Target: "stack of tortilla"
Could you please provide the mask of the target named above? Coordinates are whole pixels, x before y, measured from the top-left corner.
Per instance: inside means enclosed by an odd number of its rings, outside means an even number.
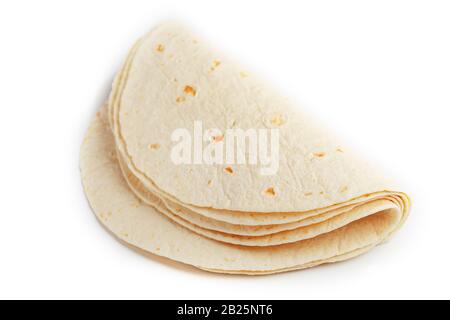
[[[277,273],[345,260],[360,255],[390,238],[406,220],[409,210],[409,199],[392,181],[349,150],[295,106],[265,83],[194,36],[184,26],[168,23],[159,26],[135,44],[115,81],[109,101],[98,113],[87,134],[81,150],[81,172],[86,193],[93,210],[103,225],[122,241],[135,248],[213,272],[255,275]],[[261,174],[261,166],[246,164],[175,163],[172,159],[174,143],[172,134],[182,127],[191,130],[199,120],[205,128],[214,128],[224,132],[232,128],[277,130],[279,134],[279,167],[275,174]],[[209,143],[225,143],[221,135]]]

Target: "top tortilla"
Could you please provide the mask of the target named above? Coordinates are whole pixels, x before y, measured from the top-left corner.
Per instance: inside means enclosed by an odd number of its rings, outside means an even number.
[[[325,208],[384,191],[393,191],[397,189],[395,185],[370,165],[345,148],[299,109],[254,76],[248,76],[243,68],[211,49],[181,26],[170,24],[165,24],[158,27],[136,44],[125,67],[117,78],[110,102],[111,121],[118,149],[128,169],[147,187],[184,205],[215,213],[223,211],[246,213],[295,213]],[[180,128],[192,129],[194,121],[202,121],[205,128],[217,128],[223,131],[234,126],[243,129],[272,127],[270,119],[283,118],[280,135],[280,170],[276,176],[264,176],[259,173],[260,167],[247,165],[233,166],[233,175],[224,171],[225,166],[185,165],[176,165],[170,161],[171,135],[174,130]],[[184,93],[186,85],[196,89],[196,95]],[[263,191],[274,187],[277,196],[269,196]],[[157,144],[161,147],[155,151],[147,147],[152,144]],[[184,99],[183,103],[176,102],[179,97]]]

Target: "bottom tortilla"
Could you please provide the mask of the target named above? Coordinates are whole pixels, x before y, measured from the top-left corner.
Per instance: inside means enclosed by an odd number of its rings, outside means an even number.
[[[342,261],[362,254],[385,240],[398,227],[401,216],[398,207],[392,204],[392,208],[382,207],[378,213],[352,223],[334,231],[320,235],[310,239],[282,245],[265,247],[252,247],[229,244],[207,238],[185,228],[171,220],[161,213],[164,209],[164,204],[160,201],[153,207],[145,204],[132,192],[124,178],[116,156],[114,139],[109,127],[106,108],[102,108],[88,131],[81,150],[81,173],[86,194],[93,210],[98,218],[105,227],[123,242],[138,249],[212,272],[222,273],[256,275],[270,274],[307,268],[327,263]]]

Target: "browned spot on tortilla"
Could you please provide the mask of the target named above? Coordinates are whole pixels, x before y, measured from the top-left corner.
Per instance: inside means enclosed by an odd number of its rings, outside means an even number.
[[[318,158],[322,158],[326,156],[326,153],[324,152],[316,152],[312,155],[314,155],[314,157]]]
[[[161,147],[161,145],[157,143],[153,144],[150,144],[149,147],[150,150],[159,150]]]
[[[348,187],[347,186],[343,186],[340,190],[341,193],[344,193],[348,191]]]
[[[220,142],[224,140],[224,135],[222,134],[220,135],[218,135],[213,137],[213,141],[217,143],[218,142]]]
[[[311,192],[307,192],[303,194],[308,197],[313,195],[313,193]]]
[[[186,98],[184,97],[179,96],[181,97],[177,97],[176,102],[178,103],[182,103],[186,101]]]
[[[156,47],[156,51],[160,53],[164,52],[165,50],[165,46],[161,44],[160,44]]]
[[[285,117],[281,114],[276,114],[275,116],[274,114],[270,120],[270,124],[275,127],[279,127],[283,126],[286,122],[286,121]]]
[[[340,153],[344,153],[343,149],[341,148],[337,148],[336,151]]]
[[[271,187],[267,189],[266,188],[265,193],[266,195],[274,197],[275,195],[276,197],[276,192],[274,187]]]
[[[187,85],[186,87],[185,85],[184,92],[187,94],[189,94],[195,97],[197,94],[197,90],[192,86]]]
[[[210,70],[211,70],[211,72],[216,70],[221,64],[221,61],[217,60],[214,60],[212,64],[212,66]]]
[[[231,167],[227,167],[224,169],[226,173],[233,174],[234,172],[233,168]]]
[[[211,180],[208,181],[208,186],[211,187],[213,186],[213,181]]]

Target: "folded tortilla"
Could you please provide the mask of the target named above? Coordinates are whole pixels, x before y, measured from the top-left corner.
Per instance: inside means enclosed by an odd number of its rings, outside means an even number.
[[[163,24],[137,42],[115,80],[109,102],[98,114],[87,134],[81,153],[81,169],[86,193],[94,211],[106,228],[126,243],[139,249],[214,272],[241,274],[267,274],[306,268],[321,264],[344,260],[358,255],[385,241],[396,232],[408,216],[410,204],[409,198],[394,183],[366,161],[345,147],[299,108],[281,96],[267,84],[251,75],[242,67],[213,50],[183,27],[175,24]],[[179,128],[192,128],[195,121],[201,121],[205,128],[217,128],[224,132],[229,128],[253,129],[280,129],[280,160],[278,174],[262,175],[257,165],[208,165],[188,164],[178,165],[171,161],[172,133]]]

